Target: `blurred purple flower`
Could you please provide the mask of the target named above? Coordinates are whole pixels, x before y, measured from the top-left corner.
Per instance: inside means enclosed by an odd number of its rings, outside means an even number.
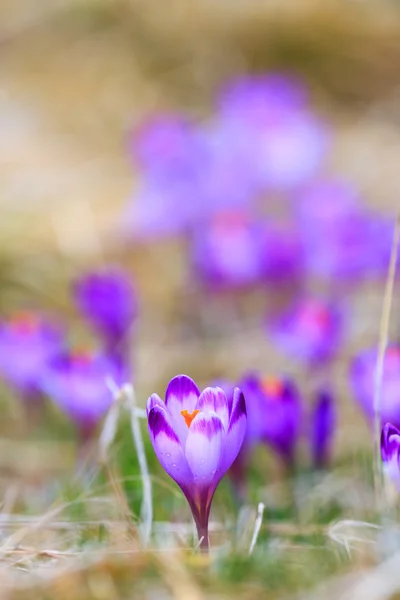
[[[39,392],[38,379],[47,362],[57,353],[61,350],[64,341],[61,329],[38,315],[30,312],[21,312],[14,315],[10,320],[0,323],[0,373],[22,396],[26,400],[34,399]]]
[[[169,122],[167,118],[154,121],[149,129],[144,129],[142,135],[137,141],[142,180],[138,193],[124,215],[123,229],[134,239],[145,240],[152,237],[185,234],[220,210],[242,208],[251,202],[256,193],[253,163],[250,151],[244,152],[242,146],[237,144],[236,134],[229,125],[217,119],[204,126],[184,124],[172,117]]]
[[[254,372],[244,375],[238,384],[245,397],[247,412],[247,428],[243,451],[259,443],[263,443],[272,447],[291,469],[294,465],[295,451],[300,433],[302,407],[301,399],[293,381],[279,377],[262,377]]]
[[[211,503],[218,484],[235,459],[242,445],[246,429],[246,408],[243,395],[237,387],[234,391],[232,398],[228,399],[221,388],[206,388],[201,394],[194,381],[183,374],[171,380],[166,391],[165,404],[156,393],[148,399],[147,408],[149,433],[156,454],[161,464],[167,473],[181,488],[190,506],[197,528],[199,539],[203,538],[201,548],[208,549],[208,525]]]
[[[270,319],[267,324],[267,330],[274,342],[285,352],[295,358],[311,365],[324,362],[332,359],[338,350],[343,338],[343,323],[342,312],[337,305],[315,298],[303,298],[295,301],[291,307],[275,319]]]
[[[390,220],[372,212],[363,207],[358,194],[350,185],[340,181],[319,181],[308,187],[296,200],[300,230],[304,247],[306,267],[311,274],[324,278],[336,278],[352,282],[386,272],[389,262],[393,224]]]
[[[229,121],[231,129],[235,131],[240,144],[245,144],[248,149],[252,148],[253,165],[257,172],[260,186],[284,191],[298,187],[315,175],[320,166],[325,154],[328,142],[327,128],[309,111],[305,101],[306,95],[304,88],[297,80],[280,75],[247,77],[234,82],[223,91],[220,103],[222,118]]]
[[[129,377],[130,365],[129,347],[131,339],[130,330],[137,316],[138,310],[137,297],[129,275],[116,268],[108,268],[108,269],[87,273],[74,283],[74,296],[76,304],[82,314],[102,338],[107,352],[120,362],[126,371],[126,376]]]
[[[118,385],[122,384],[121,373],[119,368],[113,360],[106,356],[87,352],[63,352],[53,358],[41,374],[40,382],[41,388],[46,395],[69,416],[76,426],[82,441],[89,439],[93,434],[95,429],[99,422],[111,405],[113,397],[107,383],[108,378]]]
[[[188,181],[192,182],[198,177],[203,161],[204,149],[197,135],[195,126],[178,114],[165,114],[156,114],[143,123],[135,132],[134,140],[131,145],[133,156],[141,171],[145,177],[164,185],[172,180]]]
[[[396,427],[400,428],[400,346],[392,345],[387,348],[385,355],[381,390],[380,395],[380,406],[381,424],[388,422],[392,423]],[[378,354],[376,349],[370,349],[362,352],[353,359],[350,368],[350,382],[355,399],[360,405],[370,423],[373,424],[374,412],[374,387],[375,372]]]
[[[385,423],[382,430],[381,437],[381,455],[385,471],[389,477],[393,480],[400,492],[400,456],[399,452],[400,448],[400,431],[395,426],[390,423]]]
[[[297,229],[292,223],[287,222],[268,221],[263,224],[261,237],[263,273],[266,281],[275,284],[289,283],[292,284],[296,281],[300,282],[302,276],[304,272],[303,256],[301,242]]]
[[[308,99],[308,92],[303,82],[297,76],[281,73],[271,73],[260,75],[244,75],[222,87],[219,98],[219,109],[222,114],[232,119],[253,119],[256,125],[268,118],[270,111],[293,110],[301,109],[306,106]]]
[[[326,468],[329,464],[336,424],[336,413],[334,401],[332,394],[328,389],[320,389],[317,393],[316,401],[313,410],[311,420],[311,457],[313,467],[319,469]]]
[[[263,275],[263,267],[261,249],[262,245],[261,228],[259,224],[251,220],[244,212],[221,212],[210,222],[196,229],[192,242],[192,255],[195,268],[202,279],[211,286],[220,287],[241,287],[253,284],[260,280]]]

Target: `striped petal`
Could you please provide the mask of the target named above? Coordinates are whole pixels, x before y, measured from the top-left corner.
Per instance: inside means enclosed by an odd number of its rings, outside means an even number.
[[[386,423],[382,430],[381,439],[381,454],[385,472],[393,481],[399,490],[400,492],[400,466],[399,462],[400,440],[400,432],[396,427],[389,423]]]
[[[181,444],[172,426],[170,418],[165,408],[156,405],[150,411],[148,417],[148,425],[150,437],[155,451],[159,461],[169,476],[173,479],[182,487],[190,486],[193,482],[193,478],[187,462],[185,458]]]
[[[244,396],[239,388],[234,388],[233,397],[232,411],[230,419],[229,426],[224,443],[224,449],[223,458],[219,467],[220,477],[222,477],[231,466],[236,458],[242,446],[246,432],[247,420],[246,406]]]
[[[195,410],[197,401],[200,395],[200,392],[194,381],[189,377],[185,375],[178,375],[171,380],[167,387],[165,403],[171,415],[174,429],[183,445],[185,444],[188,433],[188,428],[181,413],[184,409],[190,413]]]
[[[213,487],[212,493],[218,482],[218,469],[222,453],[222,447],[224,430],[222,422],[216,413],[210,412],[198,414],[193,421],[189,430],[186,444],[185,455],[193,476],[194,485],[199,489]]]
[[[225,431],[228,431],[229,421],[229,409],[227,397],[222,389],[218,387],[207,387],[201,394],[195,407],[203,413],[215,412],[222,421]]]
[[[164,403],[159,396],[155,393],[148,398],[148,400],[146,406],[146,412],[148,417],[151,411],[155,406],[159,406],[165,410],[165,405]]]

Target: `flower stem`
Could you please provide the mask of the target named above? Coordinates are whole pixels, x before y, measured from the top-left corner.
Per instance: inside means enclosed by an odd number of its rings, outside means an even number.
[[[208,521],[205,525],[201,525],[197,523],[196,524],[199,541],[199,547],[201,551],[201,552],[205,552],[208,553],[209,551],[209,542],[208,525]]]

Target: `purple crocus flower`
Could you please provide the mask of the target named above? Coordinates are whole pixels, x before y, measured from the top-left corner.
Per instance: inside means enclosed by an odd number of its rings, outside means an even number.
[[[267,325],[267,329],[273,340],[285,352],[297,359],[310,364],[322,363],[333,358],[339,347],[343,336],[343,322],[342,313],[338,306],[321,299],[313,298],[303,298],[295,301],[283,314],[274,319],[270,319]]]
[[[14,315],[11,319],[0,324],[0,373],[21,395],[23,399],[28,401],[36,399],[39,393],[38,382],[38,377],[48,361],[61,350],[63,343],[62,330],[39,315],[29,312],[21,312]]]
[[[310,436],[312,465],[318,469],[326,468],[330,460],[332,445],[336,424],[336,413],[334,401],[331,392],[327,389],[319,389],[316,395],[316,399],[311,417],[311,429]]]
[[[396,485],[400,492],[400,433],[399,429],[390,423],[385,423],[381,435],[381,455],[385,471]]]
[[[257,170],[260,186],[285,191],[295,188],[309,180],[317,171],[325,154],[327,145],[327,129],[306,107],[304,88],[297,81],[281,76],[275,76],[247,77],[235,82],[223,91],[221,102],[221,113],[223,118],[229,120],[231,128],[236,131],[236,136],[240,143],[252,148],[253,166]]]
[[[137,141],[142,180],[135,198],[124,217],[123,227],[133,239],[142,240],[190,233],[192,229],[221,210],[229,210],[246,206],[253,198],[256,192],[253,163],[250,159],[250,153],[237,144],[237,138],[229,123],[216,119],[205,125],[190,125],[174,118],[168,119],[155,119],[150,128],[145,129]]]
[[[263,277],[262,246],[261,227],[244,213],[240,211],[226,211],[218,214],[208,224],[204,224],[195,231],[192,250],[194,264],[201,279],[213,287],[246,287],[259,281]]]
[[[293,381],[286,378],[269,376],[263,377],[256,373],[249,373],[242,378],[238,384],[242,390],[246,400],[247,414],[247,428],[244,448],[250,448],[256,444],[263,443],[272,447],[291,469],[294,465],[295,451],[300,432],[300,425],[302,412],[301,399]]]
[[[108,269],[87,273],[75,282],[74,289],[74,298],[79,310],[102,338],[105,345],[106,352],[114,357],[124,369],[126,378],[130,378],[130,330],[135,320],[138,310],[136,294],[129,275],[116,268],[108,268]]]
[[[381,390],[380,395],[380,413],[382,425],[387,422],[391,423],[396,427],[400,428],[400,349],[398,345],[390,345],[387,349],[385,355]],[[370,349],[362,352],[352,360],[350,371],[350,383],[356,400],[360,405],[368,420],[372,425],[374,417],[374,384],[375,372],[378,355],[377,349]]]
[[[246,406],[242,392],[236,387],[231,398],[227,398],[221,388],[207,388],[201,393],[193,380],[183,374],[171,379],[166,391],[165,404],[156,393],[148,398],[147,407],[149,434],[158,459],[167,473],[181,488],[190,506],[196,525],[202,549],[208,549],[208,525],[211,503],[218,484],[237,456],[244,440],[246,428]]]
[[[84,442],[91,438],[97,425],[112,403],[113,397],[107,383],[108,378],[118,385],[122,383],[120,370],[114,361],[107,356],[78,351],[74,352],[70,351],[59,354],[50,361],[40,377],[40,384],[42,389],[61,410],[67,414],[76,425],[81,441]]]
[[[299,229],[302,239],[306,268],[312,275],[325,279],[353,282],[386,272],[389,261],[393,224],[390,220],[368,210],[363,206],[358,193],[351,185],[342,181],[325,180],[314,183],[305,189],[300,196],[296,198],[296,207],[299,220]]]

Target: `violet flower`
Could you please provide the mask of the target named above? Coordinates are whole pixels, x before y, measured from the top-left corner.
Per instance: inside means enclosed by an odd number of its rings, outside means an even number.
[[[352,283],[370,277],[385,273],[389,262],[393,224],[390,220],[368,210],[363,206],[358,193],[353,187],[342,181],[318,181],[305,189],[301,195],[296,198],[296,207],[299,220],[299,229],[302,239],[306,268],[313,275],[324,279],[339,280]]]
[[[113,357],[119,364],[128,380],[131,376],[130,346],[131,340],[131,329],[138,312],[137,297],[129,275],[116,268],[109,268],[104,270],[89,272],[76,281],[74,285],[74,296],[76,304],[82,314],[102,338],[106,353]]]
[[[395,427],[400,428],[400,347],[397,345],[390,345],[387,349],[385,353],[381,391],[380,392],[380,417],[382,426],[387,422],[392,423]],[[362,352],[353,359],[350,368],[350,382],[354,396],[356,400],[362,409],[368,421],[372,426],[374,418],[374,382],[378,353],[376,349],[370,349]]]
[[[37,314],[26,312],[21,312],[14,315],[10,320],[0,323],[0,373],[9,384],[20,393],[23,400],[29,401],[36,401],[39,395],[38,378],[47,363],[56,353],[60,352],[63,345],[63,337],[60,329]]]
[[[42,373],[40,380],[41,389],[63,412],[67,414],[76,426],[80,440],[83,443],[89,440],[93,435],[98,424],[109,408],[113,400],[112,394],[107,384],[108,378],[118,385],[122,385],[121,372],[115,362],[107,356],[85,352],[63,352],[52,359]]]
[[[156,393],[149,397],[147,404],[148,424],[150,437],[156,454],[161,464],[169,476],[179,485],[189,504],[195,521],[202,549],[208,549],[208,525],[211,503],[218,484],[237,456],[242,445],[246,429],[246,406],[242,392],[236,387],[230,400],[220,388],[206,388],[201,394],[193,380],[183,374],[171,379],[166,391],[164,403]]]
[[[283,76],[246,77],[232,83],[230,87],[224,89],[220,103],[222,118],[230,122],[230,126],[235,132],[240,144],[247,143],[252,149],[253,164],[258,174],[260,186],[282,191],[290,190],[303,184],[317,173],[326,152],[328,139],[326,127],[310,112],[305,101],[306,93],[299,82]]]
[[[385,473],[392,479],[399,491],[400,491],[400,433],[399,429],[390,423],[385,423],[382,430],[381,437],[381,455]]]
[[[317,392],[316,399],[311,417],[311,430],[310,434],[311,454],[311,459],[313,467],[317,469],[325,469],[329,463],[332,449],[333,438],[336,425],[336,412],[333,397],[330,391],[326,389],[321,389]]]
[[[284,461],[287,466],[292,470],[294,463],[296,446],[301,432],[300,426],[302,415],[302,404],[300,396],[293,381],[286,378],[269,376],[263,377],[256,373],[249,373],[242,378],[238,384],[242,390],[246,400],[247,414],[247,427],[244,447],[251,447],[259,443],[263,443],[271,447]]]
[[[192,257],[195,268],[199,276],[208,286],[220,288],[239,287],[246,287],[259,281],[263,275],[263,266],[261,249],[262,239],[262,230],[259,224],[250,219],[245,213],[239,211],[218,213],[208,224],[204,224],[195,231],[192,241]]]
[[[237,144],[237,138],[230,125],[216,119],[205,126],[185,125],[173,118],[169,121],[165,118],[153,122],[152,128],[144,130],[142,137],[137,140],[142,179],[137,194],[124,216],[124,228],[131,238],[138,241],[189,233],[197,226],[213,216],[217,211],[243,208],[249,204],[257,192],[255,185],[253,162],[250,158],[250,153]]]
[[[315,298],[304,298],[295,301],[283,314],[274,319],[268,319],[267,330],[274,342],[285,352],[293,357],[310,365],[323,363],[333,358],[342,342],[343,334],[343,320],[342,313],[337,305]]]

